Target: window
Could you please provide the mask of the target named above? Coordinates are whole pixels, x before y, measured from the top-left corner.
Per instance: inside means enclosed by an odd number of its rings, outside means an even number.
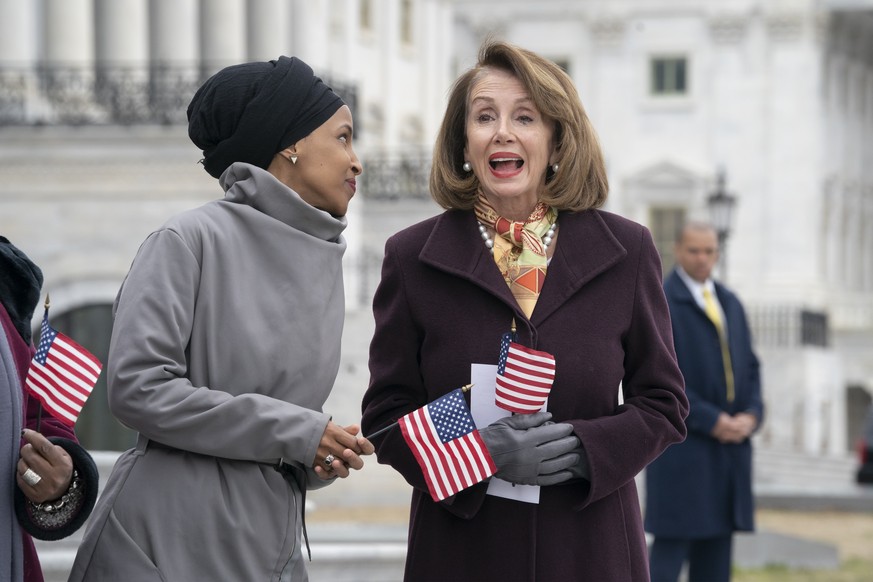
[[[107,396],[106,368],[112,324],[112,306],[108,304],[95,304],[81,307],[51,318],[52,326],[82,345],[103,363],[104,368],[76,423],[76,433],[83,447],[89,450],[125,450],[135,445],[136,433],[125,427],[115,419],[109,410]]]
[[[662,274],[666,275],[673,267],[675,263],[674,247],[677,236],[685,222],[686,212],[684,208],[672,207],[651,207],[650,212],[650,227],[656,248],[661,256],[662,266]]]
[[[688,82],[687,61],[686,57],[656,57],[651,59],[650,68],[650,93],[655,96],[682,96],[688,94]]]

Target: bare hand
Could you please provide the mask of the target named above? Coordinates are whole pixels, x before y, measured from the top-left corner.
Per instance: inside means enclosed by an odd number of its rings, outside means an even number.
[[[360,429],[359,425],[352,425],[341,427],[330,421],[326,428],[317,451],[313,467],[318,477],[325,480],[337,477],[344,478],[348,477],[350,469],[360,470],[364,464],[361,456],[373,454],[375,448],[367,439],[359,435]],[[325,461],[329,454],[334,458],[329,466]]]
[[[722,412],[719,416],[715,425],[711,433],[714,438],[725,444],[738,444],[744,442],[752,433],[757,425],[757,420],[754,415],[747,413],[740,413],[735,416]]]
[[[42,503],[60,498],[69,487],[73,471],[73,463],[68,453],[61,447],[53,444],[42,434],[26,428],[23,432],[23,437],[26,442],[20,450],[20,458],[17,465],[17,484],[27,498],[34,503]],[[32,485],[22,477],[29,470],[40,478],[38,482]]]
[[[750,413],[744,413],[737,413],[734,417],[738,429],[745,434],[746,438],[750,437],[757,427],[758,421],[756,416]]]

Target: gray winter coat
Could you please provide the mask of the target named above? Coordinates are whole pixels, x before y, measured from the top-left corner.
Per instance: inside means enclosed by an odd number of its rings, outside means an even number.
[[[99,501],[76,558],[70,580],[181,581],[210,580],[252,581],[307,578],[301,554],[302,487],[314,488],[324,484],[310,468],[329,417],[321,412],[338,372],[344,304],[341,260],[346,244],[341,234],[347,223],[309,205],[263,169],[236,162],[220,177],[226,198],[176,216],[145,240],[118,295],[107,371],[110,407],[120,421],[139,432],[137,447],[122,454]],[[280,459],[294,468],[287,481],[275,468]]]

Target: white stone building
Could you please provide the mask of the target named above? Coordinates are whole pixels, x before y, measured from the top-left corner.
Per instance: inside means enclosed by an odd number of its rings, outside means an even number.
[[[224,65],[293,53],[307,61],[353,104],[365,173],[350,219],[347,291],[350,312],[367,310],[385,235],[438,209],[426,200],[423,180],[450,82],[473,61],[479,43],[490,33],[555,59],[574,77],[606,152],[612,192],[608,208],[650,226],[670,267],[673,230],[684,218],[705,218],[719,167],[736,202],[724,273],[749,307],[764,368],[769,418],[759,439],[762,449],[820,458],[848,459],[857,416],[873,393],[873,146],[873,4],[872,0],[537,0],[31,0],[0,0],[0,232],[24,249],[45,271],[56,323],[76,329],[99,352],[108,346],[109,306],[142,238],[172,213],[218,197],[217,184],[196,164],[199,154],[185,136],[184,109],[199,81]],[[96,402],[81,431],[101,448],[123,438]],[[359,384],[366,367],[359,361],[353,367]]]
[[[348,309],[367,309],[377,273],[383,238],[409,221],[409,214],[434,214],[436,206],[424,201],[421,177],[452,74],[449,51],[453,6],[446,0],[31,0],[0,0],[0,232],[28,253],[46,274],[45,288],[52,297],[52,322],[103,358],[108,350],[112,302],[142,239],[174,213],[220,197],[220,187],[197,163],[201,155],[186,136],[185,109],[200,82],[223,66],[254,60],[269,60],[283,54],[301,57],[348,101],[356,117],[356,150],[368,168],[360,181],[359,196],[351,206],[346,283]],[[81,439],[92,448],[125,448],[131,437],[107,413],[102,378],[77,424]],[[376,185],[395,196],[418,189],[417,203],[382,210],[367,232],[367,193]],[[348,398],[350,423],[359,415],[360,390]]]

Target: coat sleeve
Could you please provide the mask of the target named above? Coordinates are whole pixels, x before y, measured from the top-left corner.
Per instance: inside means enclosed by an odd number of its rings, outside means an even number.
[[[753,349],[752,335],[745,310],[738,297],[732,296],[735,304],[737,322],[734,326],[738,326],[741,330],[740,334],[741,346],[731,348],[741,350],[743,354],[742,360],[743,368],[739,370],[735,370],[735,374],[740,376],[736,383],[744,387],[742,395],[744,399],[742,411],[751,413],[756,416],[758,421],[756,431],[760,429],[764,421],[765,409],[762,394],[762,387],[760,369],[760,362]]]
[[[373,308],[375,320],[375,331],[370,347],[369,363],[371,380],[362,402],[362,429],[365,436],[393,423],[406,414],[427,404],[430,400],[419,367],[423,331],[417,324],[407,296],[402,261],[399,256],[396,240],[389,238],[383,262],[381,280],[374,297]],[[409,484],[429,497],[429,491],[419,464],[403,438],[398,425],[373,440],[379,462],[391,466],[400,473]],[[486,488],[484,481],[440,503],[447,509],[460,517],[470,517],[475,514],[484,499]]]
[[[40,511],[36,506],[28,501],[21,490],[16,487],[14,503],[17,517],[22,528],[34,538],[51,541],[68,537],[80,528],[90,515],[96,501],[99,484],[99,476],[95,462],[89,453],[80,445],[73,429],[40,409],[40,402],[29,394],[25,394],[25,426],[34,431],[38,430],[54,444],[61,447],[70,455],[77,478],[71,482],[71,487],[61,498],[65,505],[56,511],[49,512]],[[22,377],[27,374],[24,370]],[[52,505],[58,505],[57,501]]]
[[[247,392],[236,395],[208,386],[194,386],[187,376],[187,347],[191,336],[200,280],[200,267],[197,257],[177,233],[166,229],[154,233],[143,243],[118,297],[107,366],[108,398],[111,410],[121,422],[151,439],[175,448],[218,457],[272,463],[280,458],[306,466],[312,465],[321,436],[329,419],[329,415],[261,394]]]
[[[93,510],[98,494],[99,476],[96,464],[90,454],[74,440],[58,437],[48,437],[52,443],[63,448],[71,457],[74,469],[74,477],[67,491],[60,499],[47,503],[55,508],[50,510],[44,510],[38,505],[31,503],[20,489],[16,487],[14,501],[16,514],[22,529],[35,538],[48,541],[54,541],[68,537],[78,530],[85,522]]]
[[[581,509],[609,495],[630,481],[670,445],[683,441],[687,433],[684,420],[690,410],[684,390],[684,381],[676,360],[668,307],[661,283],[660,260],[648,230],[642,229],[638,247],[633,305],[628,328],[623,339],[625,357],[622,384],[624,400],[614,414],[593,419],[570,421],[585,448],[591,471],[591,486],[581,503],[575,507]]]

